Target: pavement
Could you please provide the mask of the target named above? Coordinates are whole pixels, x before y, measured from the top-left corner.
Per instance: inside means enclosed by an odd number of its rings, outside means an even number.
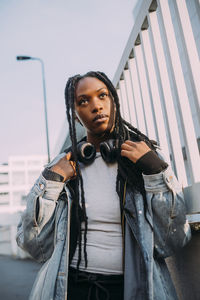
[[[42,265],[30,259],[17,259],[11,256],[4,256],[0,255],[0,300],[28,300],[29,295],[33,284],[35,279],[38,272]]]

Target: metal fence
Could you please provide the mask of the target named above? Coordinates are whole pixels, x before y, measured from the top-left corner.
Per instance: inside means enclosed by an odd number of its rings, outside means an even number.
[[[166,157],[170,161],[179,180],[182,184],[186,195],[188,212],[191,222],[197,219],[200,221],[200,179],[200,158],[199,154],[200,136],[200,64],[199,60],[200,52],[200,5],[198,0],[153,0],[142,1],[134,26],[113,81],[119,95],[122,113],[124,118],[152,139],[156,140],[165,151]]]

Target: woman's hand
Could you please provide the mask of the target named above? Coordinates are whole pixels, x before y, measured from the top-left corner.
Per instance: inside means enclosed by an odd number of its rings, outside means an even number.
[[[71,152],[68,152],[65,156],[58,161],[58,163],[51,167],[50,170],[64,177],[64,180],[62,181],[65,181],[71,178],[76,176],[75,162],[71,161],[70,160],[71,156]]]
[[[133,142],[129,140],[127,140],[122,144],[121,149],[121,156],[127,157],[130,160],[134,163],[136,163],[138,159],[139,159],[145,154],[151,150],[144,141],[137,142]]]

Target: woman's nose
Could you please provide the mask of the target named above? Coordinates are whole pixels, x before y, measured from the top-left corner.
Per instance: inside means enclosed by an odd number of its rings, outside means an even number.
[[[98,112],[98,111],[102,110],[103,106],[102,108],[102,101],[96,97],[97,98],[93,98],[91,102],[91,107],[92,113]]]

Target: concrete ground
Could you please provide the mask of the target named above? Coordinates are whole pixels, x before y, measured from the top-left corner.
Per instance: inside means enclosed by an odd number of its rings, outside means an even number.
[[[4,256],[0,255],[0,300],[27,300],[31,290],[32,285],[39,270],[41,265],[29,259],[21,260],[23,259],[16,259],[10,256]]]

